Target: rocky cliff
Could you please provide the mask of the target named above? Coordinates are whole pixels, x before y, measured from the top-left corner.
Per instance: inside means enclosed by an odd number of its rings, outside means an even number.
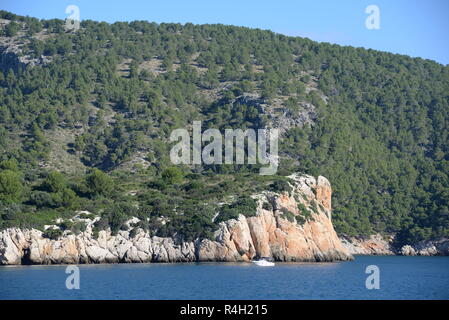
[[[351,237],[341,236],[340,239],[344,247],[347,248],[350,253],[354,255],[396,255],[396,250],[392,244],[393,238],[386,239],[379,234],[375,234],[368,237]]]
[[[431,241],[422,241],[412,245],[405,245],[398,249],[398,254],[402,255],[411,256],[449,256],[449,239],[445,238]]]
[[[255,215],[241,215],[236,219],[221,222],[216,232],[214,241],[205,239],[192,242],[178,242],[171,238],[151,237],[147,232],[140,230],[131,238],[129,231],[121,231],[116,235],[111,235],[110,231],[100,231],[98,238],[94,238],[92,228],[98,218],[84,219],[87,225],[86,230],[78,235],[65,233],[58,241],[44,238],[42,232],[37,230],[23,230],[15,228],[3,230],[0,234],[0,264],[66,264],[89,263],[150,262],[234,261],[249,261],[255,257],[269,256],[278,261],[320,261],[351,260],[352,256],[342,244],[333,228],[331,221],[331,187],[327,179],[321,176],[317,178],[305,175],[291,175],[289,182],[291,190],[278,193],[268,191],[253,196],[259,202]]]
[[[393,235],[386,237],[382,237],[379,233],[368,237],[350,237],[342,236],[340,239],[344,247],[353,255],[394,255],[417,256],[449,256],[449,239],[445,238],[435,240],[423,241],[413,244],[399,245],[401,246],[395,245]]]

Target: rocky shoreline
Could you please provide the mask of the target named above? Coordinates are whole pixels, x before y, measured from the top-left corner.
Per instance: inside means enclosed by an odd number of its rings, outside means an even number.
[[[247,261],[263,256],[268,256],[277,261],[299,261],[316,262],[353,260],[353,255],[449,255],[449,239],[423,242],[398,248],[393,246],[393,237],[385,238],[378,234],[367,237],[338,237],[331,222],[331,199],[332,189],[327,178],[296,174],[289,177],[292,190],[278,193],[268,191],[252,196],[257,200],[258,205],[255,215],[241,215],[237,218],[220,223],[213,240],[204,239],[188,242],[179,241],[175,238],[164,238],[153,236],[143,229],[134,230],[133,234],[129,231],[119,231],[117,235],[112,235],[109,229],[100,231],[96,237],[92,228],[99,217],[87,212],[80,212],[71,222],[82,221],[86,224],[86,230],[78,234],[65,231],[59,239],[54,240],[44,237],[43,232],[35,229],[27,229],[11,228],[0,231],[0,265],[43,264],[131,263],[158,262],[191,262],[214,261],[226,262]],[[128,224],[139,221],[137,218],[131,218]],[[305,220],[304,209],[307,215]]]
[[[291,175],[290,180],[291,191],[278,193],[268,191],[253,196],[258,202],[257,213],[246,217],[242,214],[237,218],[220,223],[213,240],[204,239],[191,242],[180,242],[175,239],[151,236],[145,231],[139,228],[132,238],[129,231],[121,231],[113,236],[109,230],[100,231],[97,239],[93,234],[93,227],[99,216],[82,220],[86,223],[86,230],[76,235],[65,231],[60,239],[52,240],[44,237],[42,232],[34,229],[26,230],[12,228],[0,231],[0,264],[7,265],[32,264],[126,263],[153,262],[240,261],[248,261],[261,256],[269,256],[278,261],[341,261],[354,259],[347,249],[343,246],[332,225],[331,218],[331,189],[329,181],[323,177],[316,178],[305,175]],[[304,219],[304,209],[308,215]]]
[[[427,241],[422,241],[415,244],[409,244],[398,247],[393,244],[394,237],[390,236],[385,238],[378,234],[367,237],[352,237],[340,236],[340,239],[344,247],[353,255],[392,255],[415,256],[449,256],[449,239],[444,238],[442,239]]]

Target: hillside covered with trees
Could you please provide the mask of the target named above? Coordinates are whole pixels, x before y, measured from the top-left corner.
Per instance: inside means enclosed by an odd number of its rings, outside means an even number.
[[[62,20],[40,20],[0,11],[0,228],[15,226],[41,228],[62,217],[61,228],[79,232],[84,226],[71,224],[68,219],[78,210],[87,210],[102,216],[97,226],[99,230],[109,227],[116,232],[131,215],[142,219],[138,226],[162,236],[177,234],[186,239],[210,237],[219,222],[242,214],[254,214],[254,202],[248,195],[266,189],[289,191],[285,176],[296,171],[328,177],[333,187],[333,223],[338,233],[347,235],[396,234],[396,241],[403,243],[449,236],[449,67],[427,60],[377,51],[315,42],[305,38],[289,37],[268,31],[221,25],[159,24],[142,21],[107,23],[84,20],[78,31],[66,31]],[[203,121],[203,128],[279,128],[281,162],[276,176],[259,176],[257,165],[172,166],[169,159],[171,145],[168,138],[173,129],[191,126],[197,120]]]

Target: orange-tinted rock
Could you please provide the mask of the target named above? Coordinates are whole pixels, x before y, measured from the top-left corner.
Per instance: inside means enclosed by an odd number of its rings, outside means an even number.
[[[278,194],[268,192],[258,196],[259,206],[256,216],[246,218],[241,214],[238,220],[232,220],[221,223],[215,242],[207,240],[201,242],[199,252],[199,261],[217,260],[224,261],[245,261],[263,256],[270,256],[279,261],[323,261],[346,260],[352,259],[351,254],[342,244],[335,231],[330,220],[331,190],[330,184],[324,176],[317,179],[310,176],[294,176],[290,177],[293,190],[291,194],[286,193]],[[300,220],[301,213],[298,207],[299,202],[310,209],[310,216],[303,224],[288,220],[283,212],[288,211]],[[274,211],[264,210],[261,205],[265,201],[273,203]],[[245,235],[247,229],[250,235]]]

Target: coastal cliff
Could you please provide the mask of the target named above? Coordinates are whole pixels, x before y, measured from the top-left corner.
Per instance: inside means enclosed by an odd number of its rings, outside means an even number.
[[[375,234],[368,237],[355,237],[339,236],[342,243],[348,250],[351,254],[356,255],[395,255],[397,252],[396,248],[392,245],[393,240],[393,236],[386,239],[379,234]]]
[[[269,256],[278,261],[322,261],[351,260],[352,256],[342,244],[331,223],[331,187],[329,181],[321,176],[317,178],[305,175],[291,175],[289,181],[292,191],[279,193],[268,191],[253,196],[258,202],[257,212],[252,216],[239,215],[238,219],[233,219],[220,223],[213,240],[203,239],[190,242],[182,242],[175,239],[152,236],[140,228],[132,237],[128,231],[119,231],[117,235],[112,235],[110,230],[101,230],[95,238],[93,231],[94,224],[99,218],[95,217],[83,219],[87,226],[85,231],[78,234],[65,233],[57,240],[45,238],[40,230],[11,228],[3,230],[0,234],[0,264],[8,265],[27,264],[66,264],[89,263],[185,262],[204,261],[247,261],[262,256]]]
[[[395,245],[394,240],[394,236],[392,235],[385,237],[379,234],[375,234],[368,237],[351,237],[341,236],[340,239],[344,247],[353,255],[393,255],[416,256],[449,256],[449,239],[443,238],[434,240],[422,241],[413,244]]]

